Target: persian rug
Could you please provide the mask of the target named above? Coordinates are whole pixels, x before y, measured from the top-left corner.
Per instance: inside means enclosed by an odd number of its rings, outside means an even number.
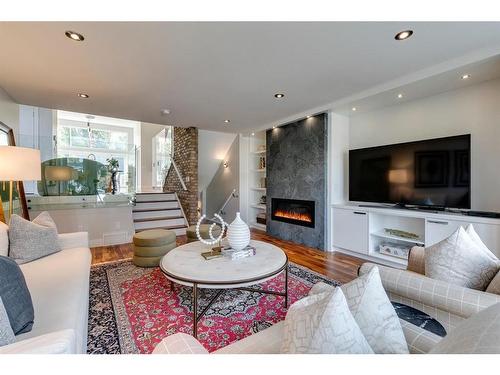
[[[166,279],[159,268],[148,269],[136,267],[129,260],[91,267],[90,290],[88,347],[88,354],[139,353],[151,353],[155,347],[164,337],[179,332],[192,334],[192,288],[186,287],[173,283]],[[286,314],[283,297],[255,292],[228,290],[210,307],[198,324],[198,340],[211,352],[266,328],[284,319]],[[290,304],[305,296],[313,285],[320,281],[333,285],[341,285],[337,282],[303,267],[289,262],[289,300]],[[284,275],[280,274],[274,278],[256,286],[267,290],[284,291]],[[209,289],[199,289],[199,312],[209,302],[217,291]]]

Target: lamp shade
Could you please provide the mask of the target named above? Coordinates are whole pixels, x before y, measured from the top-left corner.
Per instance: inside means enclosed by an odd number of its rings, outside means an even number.
[[[0,181],[28,181],[41,180],[41,160],[40,151],[35,149],[12,146],[0,146]]]
[[[45,179],[49,181],[68,181],[73,179],[74,174],[75,170],[71,167],[67,166],[46,166],[45,169]]]

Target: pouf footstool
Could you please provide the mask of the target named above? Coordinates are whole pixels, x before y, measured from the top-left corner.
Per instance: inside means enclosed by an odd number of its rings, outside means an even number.
[[[198,239],[196,233],[196,225],[191,225],[186,229],[187,243],[198,241]],[[209,234],[209,229],[211,225],[212,224],[201,224],[200,227],[199,232],[200,230],[200,236],[204,239],[210,239]],[[215,238],[220,235],[220,228],[221,227],[217,226],[213,229],[212,233]]]
[[[176,234],[174,231],[162,229],[152,229],[150,230],[146,230],[135,234],[133,238],[133,247],[134,249],[133,262],[136,266],[143,267],[154,267],[158,266],[161,259],[165,254],[176,247]]]

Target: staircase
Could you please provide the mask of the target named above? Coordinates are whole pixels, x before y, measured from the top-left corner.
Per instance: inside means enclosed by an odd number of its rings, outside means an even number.
[[[147,193],[136,193],[135,198],[135,205],[132,211],[135,232],[151,229],[164,229],[173,230],[177,236],[186,234],[186,230],[189,224],[188,223],[177,195],[176,193],[160,192],[149,192]]]

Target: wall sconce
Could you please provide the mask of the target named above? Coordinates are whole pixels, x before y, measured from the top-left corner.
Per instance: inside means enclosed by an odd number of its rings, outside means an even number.
[[[229,166],[229,162],[228,161],[224,161],[223,166],[225,167],[223,168],[228,168]]]

